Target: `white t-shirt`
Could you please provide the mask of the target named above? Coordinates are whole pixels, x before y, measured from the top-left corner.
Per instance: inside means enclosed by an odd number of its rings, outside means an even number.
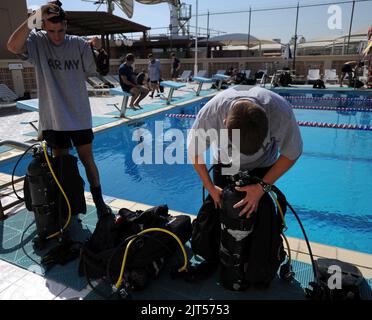
[[[262,107],[267,114],[269,127],[268,134],[264,142],[262,148],[252,155],[247,155],[238,153],[240,163],[239,164],[239,169],[250,170],[261,167],[268,167],[274,164],[277,158],[279,153],[292,160],[298,159],[302,152],[303,144],[299,128],[296,121],[291,105],[283,98],[277,94],[269,90],[259,87],[254,87],[249,90],[242,90],[238,87],[225,90],[214,97],[200,110],[191,129],[204,129],[206,131],[210,129],[216,129],[218,132],[223,129],[226,129],[222,121],[227,118],[229,111],[234,102],[241,99],[247,99]],[[228,149],[224,149],[213,140],[206,144],[204,150],[199,148],[195,149],[197,138],[194,130],[191,130],[188,136],[188,153],[190,157],[195,157],[195,155],[202,155],[210,146],[213,152],[214,161],[226,163],[228,157],[234,164],[234,160],[231,156],[231,143],[228,144]]]
[[[154,59],[156,60],[152,63],[153,62],[149,62],[148,67],[149,80],[152,81],[158,81],[160,80],[160,76],[161,66],[160,62],[158,59]]]
[[[45,31],[32,31],[26,41],[28,61],[33,64],[35,68],[38,92],[40,125],[42,130],[70,131],[88,129],[92,128],[92,117],[85,80],[85,72],[90,73],[94,73],[96,68],[92,52],[89,44],[82,38],[75,36],[66,35],[63,43],[59,46],[54,45],[48,38]]]

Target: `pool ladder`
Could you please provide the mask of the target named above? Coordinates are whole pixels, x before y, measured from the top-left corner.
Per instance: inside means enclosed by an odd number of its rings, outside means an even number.
[[[5,196],[9,196],[12,192],[11,193],[7,193],[1,194],[0,201],[0,221],[4,220],[8,217],[5,213],[5,211],[13,207],[18,204],[23,202],[23,200],[18,199],[4,206],[3,206],[1,202],[1,198]],[[10,140],[2,140],[4,141],[0,141],[0,146],[7,145],[13,146],[14,147],[18,149],[24,150],[24,151],[28,149],[31,145],[24,143],[16,141]],[[0,185],[0,191],[3,189],[7,188],[8,186],[12,185],[12,181],[11,181],[4,184]],[[14,184],[20,182],[24,180],[24,176],[14,180]]]

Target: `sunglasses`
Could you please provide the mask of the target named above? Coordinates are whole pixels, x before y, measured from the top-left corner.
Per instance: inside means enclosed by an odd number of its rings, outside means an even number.
[[[47,13],[50,14],[55,14],[59,15],[61,10],[60,7],[56,6],[58,7],[52,7],[48,8]]]

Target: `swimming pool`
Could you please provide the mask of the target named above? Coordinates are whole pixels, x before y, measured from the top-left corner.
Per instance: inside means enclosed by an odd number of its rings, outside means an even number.
[[[342,247],[363,252],[372,253],[372,203],[370,197],[372,186],[372,131],[365,131],[301,127],[304,144],[304,153],[295,166],[276,184],[286,195],[288,200],[298,212],[311,241]],[[167,204],[171,209],[196,215],[202,201],[202,187],[199,179],[191,164],[154,164],[138,165],[133,162],[132,151],[139,143],[132,140],[133,132],[140,128],[154,133],[156,121],[164,121],[164,131],[177,128],[185,134],[192,124],[193,119],[166,118],[162,113],[129,125],[122,125],[97,134],[94,141],[94,149],[96,161],[99,168],[103,190],[106,195],[144,203],[151,205]],[[364,112],[353,112],[353,114],[344,114],[333,111],[327,111],[294,109],[295,114],[298,120],[344,123],[354,123],[367,122],[372,113]],[[292,214],[288,212],[287,217],[288,230],[287,235],[302,238],[300,230]],[[200,108],[200,102],[174,109],[173,113],[195,114]],[[166,149],[173,141],[165,141],[157,135],[153,142],[153,148]],[[0,170],[9,172],[11,164],[1,166]],[[86,181],[84,169],[80,166],[80,171]],[[317,104],[327,105],[323,102],[317,101]]]

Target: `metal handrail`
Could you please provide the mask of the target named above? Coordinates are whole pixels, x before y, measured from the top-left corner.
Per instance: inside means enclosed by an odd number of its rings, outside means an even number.
[[[26,143],[13,140],[1,140],[0,142],[0,146],[5,145],[9,145],[19,149],[24,150],[24,151],[28,149],[32,144],[28,144]]]
[[[0,146],[5,145],[9,145],[21,150],[25,151],[26,150],[32,146],[32,144],[29,144],[17,141],[11,140],[3,140],[1,141],[0,142]],[[5,206],[4,207],[1,203],[1,197],[0,200],[0,221],[6,219],[7,217],[4,212],[8,209],[18,204],[23,202],[24,201],[18,199],[15,201],[10,203]],[[0,189],[5,188],[12,184],[12,182],[8,182],[0,186]],[[14,180],[14,184],[24,180],[24,177],[17,178],[19,179]]]

